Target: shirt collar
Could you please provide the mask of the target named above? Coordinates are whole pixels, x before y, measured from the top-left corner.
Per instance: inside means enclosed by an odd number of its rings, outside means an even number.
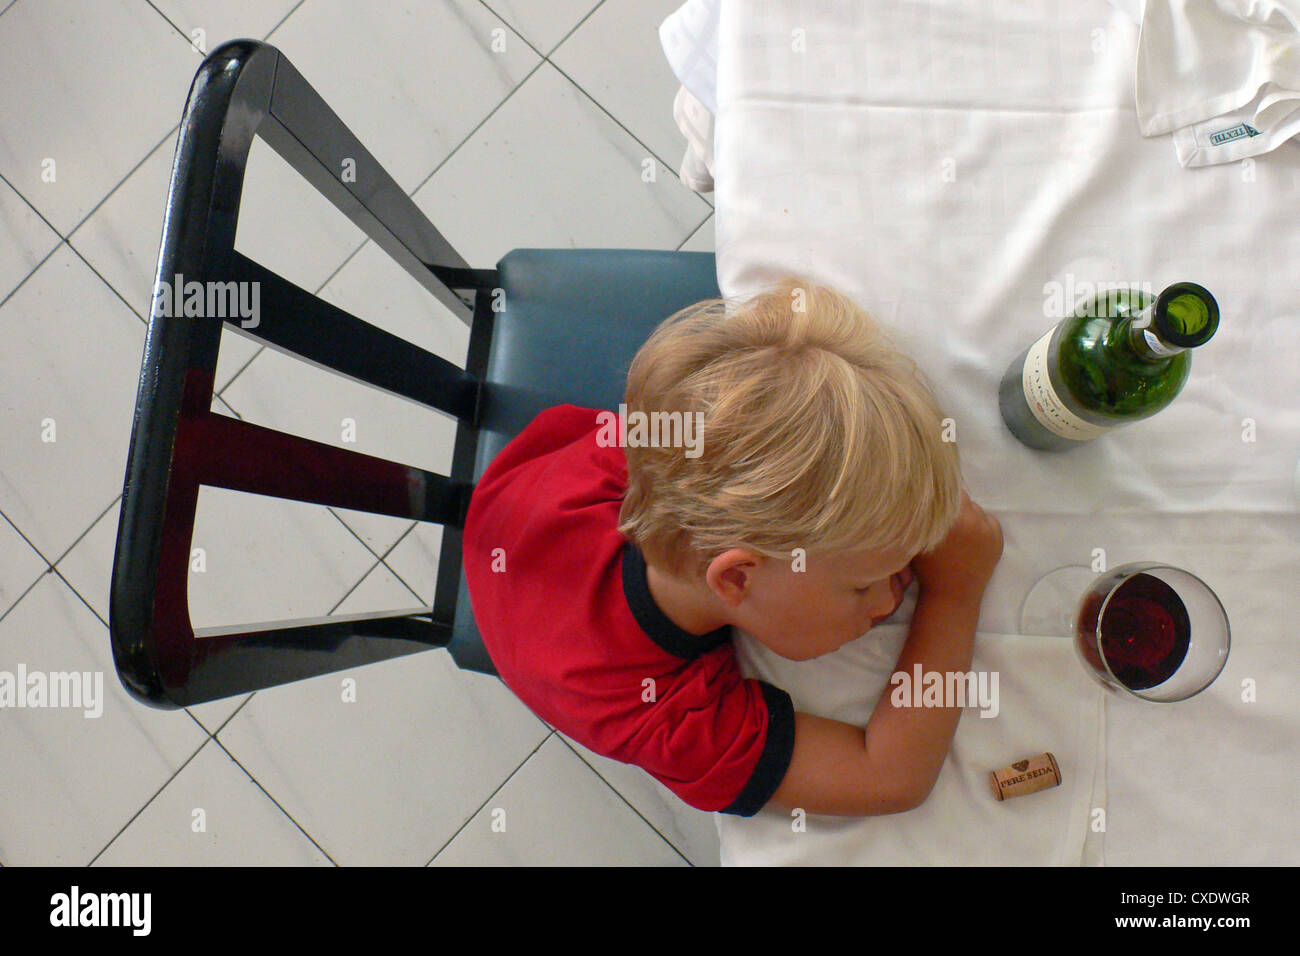
[[[688,660],[694,659],[721,645],[731,638],[731,625],[725,625],[703,635],[692,634],[674,623],[655,602],[648,587],[646,562],[640,550],[629,540],[624,545],[622,572],[624,594],[636,622],[656,645],[673,656]]]

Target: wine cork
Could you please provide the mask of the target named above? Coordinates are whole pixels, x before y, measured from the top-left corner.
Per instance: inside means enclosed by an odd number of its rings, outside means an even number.
[[[999,801],[1021,796],[1060,785],[1061,775],[1057,762],[1049,751],[1030,758],[1018,761],[1006,767],[990,772],[990,782],[995,798]]]

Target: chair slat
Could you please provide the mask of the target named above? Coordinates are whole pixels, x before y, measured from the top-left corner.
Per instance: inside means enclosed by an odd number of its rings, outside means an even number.
[[[210,413],[182,420],[176,455],[190,459],[186,471],[203,485],[397,517],[461,526],[473,486],[411,466],[340,448],[240,420]]]
[[[255,325],[228,316],[225,323],[295,356],[340,373],[356,381],[439,410],[463,420],[473,420],[480,386],[466,371],[438,355],[425,351],[408,341],[372,325],[302,289],[253,260],[234,251],[232,280],[243,283],[257,283],[259,310]]]

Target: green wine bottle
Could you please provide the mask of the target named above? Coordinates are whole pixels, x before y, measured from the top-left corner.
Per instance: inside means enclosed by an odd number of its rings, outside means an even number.
[[[999,406],[1007,427],[1024,445],[1041,450],[1061,450],[1077,447],[1111,429],[1151,416],[1171,403],[1187,381],[1191,362],[1190,350],[1208,342],[1217,329],[1220,314],[1214,297],[1204,288],[1191,282],[1178,282],[1154,296],[1138,287],[1107,289],[1083,301],[1072,314],[1026,349],[1008,368],[999,385]]]

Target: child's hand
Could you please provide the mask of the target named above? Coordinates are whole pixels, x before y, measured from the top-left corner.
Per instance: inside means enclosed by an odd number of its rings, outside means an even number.
[[[911,566],[919,582],[922,594],[942,594],[958,600],[980,601],[1002,553],[1003,537],[999,522],[984,511],[963,491],[962,510],[946,538],[936,548],[913,559]]]

